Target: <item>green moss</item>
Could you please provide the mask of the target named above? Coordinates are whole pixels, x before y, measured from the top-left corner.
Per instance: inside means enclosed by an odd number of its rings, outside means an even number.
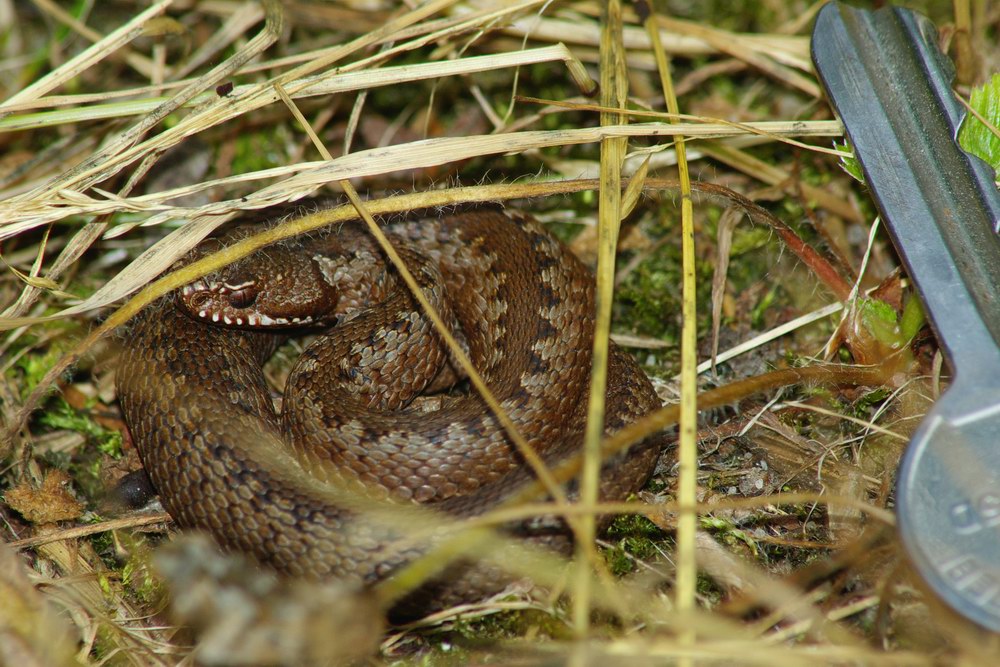
[[[87,445],[71,455],[64,452],[53,452],[46,455],[45,459],[50,465],[68,471],[72,476],[76,485],[88,497],[101,497],[106,490],[101,474],[106,457],[121,458],[122,434],[117,430],[105,428],[95,421],[88,412],[89,407],[79,410],[74,409],[60,396],[54,396],[38,415],[32,425],[55,431],[70,431],[81,434],[85,438]]]
[[[84,412],[77,411],[59,396],[38,418],[38,423],[54,430],[68,430],[79,433],[95,444],[98,450],[102,453],[116,458],[121,455],[121,435],[119,431],[105,428],[96,422]]]
[[[635,560],[645,560],[653,558],[662,551],[662,544],[666,536],[655,524],[645,517],[638,515],[624,515],[615,518],[608,529],[606,539],[615,542],[614,548],[604,549],[604,555],[610,571],[616,576],[622,576],[635,570]]]
[[[664,252],[644,263],[631,272],[626,280],[617,290],[618,302],[616,325],[642,335],[652,336],[675,343],[678,334],[681,303],[679,264],[673,260],[671,249]]]
[[[45,375],[55,364],[62,355],[62,351],[54,347],[50,347],[43,352],[36,354],[25,354],[16,362],[16,369],[21,373],[21,380],[18,384],[22,402],[31,393]]]
[[[289,138],[287,129],[284,124],[265,128],[258,132],[248,134],[240,133],[236,140],[236,150],[233,162],[233,172],[238,173],[245,173],[277,167],[285,165],[287,158],[285,145]]]
[[[681,254],[679,243],[672,240],[679,237],[679,226],[672,202],[666,202],[664,213],[650,218],[667,221],[647,231],[651,243],[658,243],[659,236],[669,239],[631,270],[617,288],[614,325],[616,332],[648,336],[668,343],[669,347],[654,352],[643,351],[640,359],[648,373],[676,365],[681,321],[682,291]],[[729,254],[731,260],[727,274],[727,293],[738,296],[772,277],[781,250],[769,228],[743,222],[734,229]],[[696,247],[697,259],[695,268],[698,340],[706,340],[711,330],[711,285],[715,270],[717,250],[709,241],[701,240]],[[780,282],[772,279],[768,282],[775,285],[755,303],[750,305],[752,322],[759,330],[769,324],[768,311],[775,306],[789,303],[794,297]],[[717,238],[719,217],[723,211],[717,207],[705,207],[698,211],[698,239]],[[627,254],[619,258],[618,267],[625,266],[630,258]]]
[[[892,392],[889,388],[880,387],[863,395],[854,402],[852,413],[856,416],[861,417],[865,417],[869,416],[874,408],[882,403],[891,396]]]
[[[102,556],[106,564],[110,567],[116,569],[118,564],[112,559],[115,549],[115,545],[114,534],[108,530],[91,535],[89,539],[96,553]],[[89,515],[90,523],[100,523],[104,518],[95,513]],[[105,556],[107,554],[112,556]]]
[[[471,619],[458,618],[444,626],[427,630],[421,640],[418,657],[396,661],[389,664],[412,665],[466,665],[483,655],[482,651],[491,650],[498,644],[521,639],[527,635],[533,636],[536,642],[545,638],[568,640],[573,637],[568,625],[555,615],[532,609],[516,611],[507,611]]]
[[[124,584],[128,586],[134,595],[143,602],[151,602],[162,599],[165,593],[163,584],[150,567],[147,559],[134,552],[132,556],[121,569],[122,580]]]
[[[710,606],[721,602],[726,596],[725,591],[719,587],[711,577],[705,574],[699,574],[697,578],[696,589],[697,595],[707,601]]]
[[[510,639],[522,637],[530,631],[549,638],[566,639],[571,637],[570,629],[563,621],[549,613],[531,609],[514,612],[504,612],[484,617],[456,626],[456,630],[465,638],[479,642],[485,639]]]
[[[6,352],[10,358],[17,358],[8,373],[17,376],[17,384],[22,402],[34,390],[42,379],[73,345],[81,330],[80,324],[72,320],[60,320],[47,323],[44,330],[40,327],[30,329],[16,341],[16,345]],[[51,310],[43,314],[51,314]]]

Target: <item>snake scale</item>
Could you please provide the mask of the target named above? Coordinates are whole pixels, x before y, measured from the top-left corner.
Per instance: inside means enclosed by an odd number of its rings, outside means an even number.
[[[117,381],[123,413],[143,463],[168,512],[180,526],[208,531],[221,544],[247,553],[285,574],[318,579],[338,578],[365,585],[382,579],[420,553],[419,547],[391,548],[392,535],[324,493],[325,482],[347,479],[360,481],[374,494],[393,501],[425,504],[457,518],[482,514],[532,477],[520,456],[477,392],[464,389],[449,353],[370,235],[356,222],[326,232],[268,247],[145,308],[127,328]],[[580,448],[585,420],[595,311],[593,273],[531,217],[492,208],[388,222],[383,227],[428,296],[456,332],[474,364],[529,444],[550,464]],[[605,429],[611,433],[660,405],[649,381],[631,357],[612,344],[609,366]],[[647,481],[664,440],[656,435],[604,464],[600,493],[604,499],[623,499]],[[495,575],[468,565],[454,568],[410,599],[420,609],[481,596],[504,585]],[[280,413],[275,410],[262,364],[292,332],[322,325],[329,328],[307,347],[289,374]],[[565,550],[570,536],[560,521],[535,521],[508,528],[518,538]],[[417,408],[415,398],[436,390],[440,397],[437,406]],[[197,256],[227,241],[211,241],[195,251]]]

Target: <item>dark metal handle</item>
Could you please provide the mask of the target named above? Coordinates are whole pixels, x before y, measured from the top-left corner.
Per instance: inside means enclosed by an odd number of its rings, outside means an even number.
[[[960,149],[955,138],[964,114],[950,88],[954,70],[934,44],[936,32],[929,21],[906,10],[890,7],[870,13],[831,2],[818,13],[812,44],[812,58],[837,112],[845,121],[847,134],[861,162],[867,182],[908,269],[919,290],[931,320],[958,375],[981,374],[982,347],[1000,344],[1000,239],[996,236],[1000,205],[992,168]]]
[[[935,329],[956,373],[952,385],[924,419],[905,453],[897,479],[896,496],[900,534],[910,560],[931,588],[961,614],[985,627],[1000,632],[1000,334],[1000,311],[995,294],[1000,290],[1000,239],[997,235],[1000,203],[992,169],[960,149],[955,138],[964,113],[951,92],[952,68],[935,46],[933,25],[906,10],[891,7],[870,13],[830,3],[820,11],[812,38],[813,60],[830,98],[843,121],[870,188],[900,254],[918,288]]]

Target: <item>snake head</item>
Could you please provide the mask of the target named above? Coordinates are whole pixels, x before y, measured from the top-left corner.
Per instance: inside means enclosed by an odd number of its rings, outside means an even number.
[[[182,309],[195,318],[219,325],[258,329],[274,329],[304,327],[329,323],[336,319],[334,309],[338,300],[336,292],[323,278],[312,263],[282,252],[270,252],[264,255],[249,258],[218,273],[188,284],[180,290],[178,301]]]

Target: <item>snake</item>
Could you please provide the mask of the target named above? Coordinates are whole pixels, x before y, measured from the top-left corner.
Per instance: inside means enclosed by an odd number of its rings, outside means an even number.
[[[469,389],[460,365],[370,233],[354,221],[262,249],[149,305],[126,326],[116,384],[123,416],[144,467],[167,512],[180,527],[208,532],[222,547],[246,553],[262,564],[288,576],[372,586],[427,550],[419,545],[392,546],[401,538],[398,528],[377,527],[359,507],[325,489],[345,480],[362,485],[367,494],[393,504],[422,506],[456,519],[483,515],[534,477],[506,430],[476,391]],[[584,436],[594,341],[595,279],[589,268],[530,215],[487,207],[381,221],[383,231],[527,444],[550,466],[580,450]],[[604,429],[611,434],[661,406],[650,381],[631,355],[612,343],[609,349]],[[450,568],[409,596],[407,606],[417,611],[485,596],[505,583],[494,571],[468,563]],[[598,493],[603,500],[623,500],[647,482],[666,440],[658,433],[603,463]],[[564,521],[548,517],[506,526],[509,537],[564,552],[572,539]],[[278,410],[265,373],[265,363],[284,342],[305,332],[313,337],[290,369]],[[186,261],[202,256],[248,234],[246,223],[229,235],[203,242]]]

